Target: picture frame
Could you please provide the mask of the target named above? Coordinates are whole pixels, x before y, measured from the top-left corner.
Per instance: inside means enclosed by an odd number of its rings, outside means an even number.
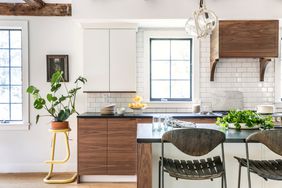
[[[50,82],[51,80],[52,74],[59,70],[63,71],[63,76],[64,82],[69,82],[69,74],[68,55],[48,55],[46,56],[47,62],[47,82]]]

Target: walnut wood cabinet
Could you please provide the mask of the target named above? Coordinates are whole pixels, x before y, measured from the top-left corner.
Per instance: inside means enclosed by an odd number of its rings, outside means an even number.
[[[137,132],[136,119],[108,119],[108,144],[107,148],[108,152],[108,162],[107,166],[108,170],[108,175],[135,175],[137,166],[137,149],[136,136]]]
[[[78,121],[78,175],[137,175],[137,151],[136,134],[137,132],[136,119],[124,118],[106,119],[108,118],[79,118]]]
[[[216,65],[220,58],[259,58],[261,71],[260,72],[260,80],[263,81],[265,68],[271,57],[278,57],[279,43],[279,20],[220,20],[217,28],[213,32],[211,36],[210,45],[211,76],[210,80],[214,82],[214,74]]]
[[[78,120],[78,169],[79,175],[102,175],[107,174],[107,119],[95,119],[89,118],[85,119],[80,117]]]

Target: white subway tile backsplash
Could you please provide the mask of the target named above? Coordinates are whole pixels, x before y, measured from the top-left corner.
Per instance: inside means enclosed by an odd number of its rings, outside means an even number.
[[[243,107],[246,109],[255,109],[257,104],[274,104],[274,92],[275,88],[274,79],[275,71],[273,62],[269,63],[265,73],[265,82],[259,82],[259,60],[255,58],[225,58],[220,60],[216,67],[215,80],[214,82],[210,82],[210,43],[208,38],[200,41],[199,57],[200,69],[200,74],[199,87],[202,109],[212,110],[212,104],[215,99],[214,98],[213,93],[227,91],[238,91],[242,92],[243,98]],[[105,93],[87,93],[87,109],[91,112],[99,112],[101,107],[109,103],[116,103],[116,106],[123,107],[127,107],[128,103],[132,102],[132,98],[136,94],[120,93],[113,93],[109,94]],[[145,64],[144,51],[144,33],[142,29],[137,32],[137,44],[136,48],[137,62],[136,67],[137,71],[136,75],[137,81],[137,94],[145,97],[144,79],[145,73],[144,62]],[[149,108],[144,111],[148,112],[189,112],[192,110],[188,108],[170,108]],[[128,112],[133,110],[127,109]],[[143,100],[148,101],[148,98]]]

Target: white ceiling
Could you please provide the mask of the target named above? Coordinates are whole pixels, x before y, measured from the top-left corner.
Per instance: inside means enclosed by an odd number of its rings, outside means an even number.
[[[70,3],[73,1],[71,0],[44,0],[44,2],[49,3]],[[23,0],[0,0],[0,3],[4,3],[2,2],[7,3],[23,3]]]

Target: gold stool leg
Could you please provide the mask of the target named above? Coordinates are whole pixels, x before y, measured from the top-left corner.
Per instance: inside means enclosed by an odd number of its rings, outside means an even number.
[[[69,160],[70,156],[70,151],[68,135],[67,131],[64,132],[65,136],[65,139],[67,155],[65,159],[63,160],[57,160],[59,161],[54,160],[55,149],[56,141],[56,132],[53,132],[52,146],[51,153],[51,159],[52,160],[48,161],[45,162],[50,164],[50,169],[48,175],[44,178],[44,182],[50,184],[64,184],[74,182],[77,177],[77,176],[76,172],[72,177],[68,179],[56,180],[52,180],[50,179],[52,176],[54,165],[55,164],[63,164],[67,162]]]

